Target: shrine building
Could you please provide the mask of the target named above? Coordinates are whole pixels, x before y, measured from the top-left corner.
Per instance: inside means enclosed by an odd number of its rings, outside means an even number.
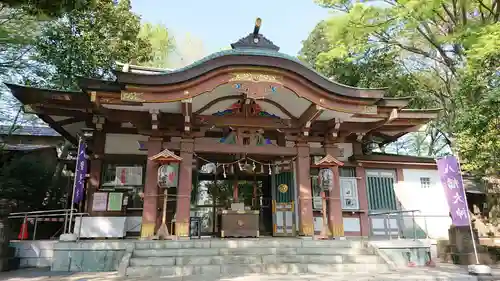
[[[66,139],[77,145],[84,132],[89,166],[84,195],[80,210],[90,215],[82,219],[78,232],[81,238],[126,237],[154,238],[162,224],[166,224],[169,234],[177,238],[191,236],[240,237],[279,236],[322,236],[336,237],[376,235],[384,226],[369,217],[374,212],[403,210],[412,199],[397,199],[396,185],[414,174],[419,184],[439,185],[435,161],[431,159],[375,153],[373,149],[417,130],[438,115],[438,109],[419,110],[407,109],[410,99],[386,97],[387,88],[373,89],[356,88],[340,84],[320,74],[296,58],[279,52],[279,47],[262,35],[257,24],[254,32],[232,44],[231,49],[215,53],[181,69],[167,70],[123,64],[114,72],[116,80],[103,80],[79,77],[81,91],[67,92],[9,84],[12,93],[24,106],[25,111],[35,114]],[[418,171],[430,171],[433,176],[418,175]]]

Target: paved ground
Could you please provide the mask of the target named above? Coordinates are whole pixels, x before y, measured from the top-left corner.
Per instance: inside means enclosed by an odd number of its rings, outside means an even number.
[[[176,277],[160,277],[124,278],[118,277],[116,273],[83,273],[51,272],[47,270],[37,269],[30,269],[7,272],[0,273],[0,280],[13,281],[114,281],[152,281],[156,280],[161,281],[283,281],[334,281],[339,280],[366,281],[370,280],[375,281],[406,280],[404,281],[420,280],[424,281],[437,280],[443,281],[447,280],[472,281],[478,280],[476,277],[467,275],[466,269],[454,266],[444,266],[437,269],[428,268],[408,269],[402,270],[388,274],[362,274],[360,273],[347,275],[343,274],[313,275],[309,274],[293,275],[273,275],[251,274],[243,276],[219,277],[202,275],[198,276],[191,276],[182,278]],[[494,275],[499,277],[487,280],[500,280],[500,270],[495,270]]]

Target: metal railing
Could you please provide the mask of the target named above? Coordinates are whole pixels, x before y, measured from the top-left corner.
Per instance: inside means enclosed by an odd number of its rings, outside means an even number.
[[[88,216],[88,213],[80,213],[75,209],[58,209],[56,210],[36,211],[24,212],[12,213],[8,216],[9,221],[20,219],[22,219],[21,223],[33,223],[32,240],[36,240],[36,236],[37,232],[38,224],[43,221],[54,221],[58,222],[61,218],[64,225],[51,235],[49,239],[52,239],[58,235],[62,233],[66,233],[71,230],[71,225],[74,225],[74,222],[78,216],[81,221],[83,216]],[[20,232],[20,237],[25,237],[27,227],[21,227]],[[72,221],[70,221],[70,215],[71,211],[73,215]],[[80,237],[79,232],[77,237]],[[79,225],[81,229],[81,223]],[[29,238],[29,232],[28,235]]]
[[[370,234],[372,238],[399,239],[411,239],[415,240],[420,239],[427,239],[431,238],[429,234],[432,227],[440,227],[451,222],[449,216],[441,215],[422,214],[420,210],[401,210],[399,211],[392,211],[374,212],[369,214],[370,228]]]

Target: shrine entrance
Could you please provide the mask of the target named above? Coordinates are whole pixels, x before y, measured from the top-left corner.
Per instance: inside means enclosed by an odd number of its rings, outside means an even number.
[[[292,159],[286,159],[282,157],[246,156],[239,158],[234,155],[214,156],[203,155],[198,157],[197,171],[193,173],[193,189],[191,195],[191,216],[201,221],[201,236],[221,236],[221,212],[235,208],[235,203],[243,206],[244,211],[258,213],[258,236],[295,236],[295,227],[296,223],[294,191],[295,187]]]

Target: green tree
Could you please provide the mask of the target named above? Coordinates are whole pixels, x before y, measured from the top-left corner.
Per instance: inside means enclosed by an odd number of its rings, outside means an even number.
[[[403,68],[413,89],[418,89],[413,96],[429,102],[421,105],[438,104],[443,110],[443,115],[432,131],[431,140],[444,137],[443,131],[449,137],[462,137],[460,133],[464,126],[457,126],[469,110],[468,104],[476,105],[479,100],[485,100],[485,104],[490,104],[487,97],[492,95],[463,83],[469,77],[473,77],[483,72],[477,63],[472,63],[474,57],[481,58],[495,51],[498,40],[494,32],[498,29],[500,13],[500,3],[496,0],[491,1],[475,0],[466,1],[450,0],[398,0],[378,1],[316,0],[319,4],[335,11],[332,17],[325,21],[322,39],[328,43],[328,50],[319,52],[314,62],[317,69],[328,68],[338,62],[351,62],[353,57],[361,57],[366,60],[365,53],[380,49],[385,55],[390,54],[398,72]],[[498,59],[493,59],[489,56],[489,63],[498,67]],[[400,88],[399,83],[389,82],[386,86]],[[473,90],[464,95],[458,95]]]
[[[328,40],[327,34],[329,26],[327,22],[321,21],[313,30],[307,39],[303,42],[303,46],[298,57],[312,66],[318,71],[327,77],[338,82],[351,86],[361,87],[378,88],[388,87],[389,96],[395,97],[406,96],[414,96],[412,104],[415,107],[425,107],[430,102],[427,97],[420,92],[418,85],[413,79],[413,75],[406,70],[404,66],[399,63],[398,54],[390,48],[368,48],[359,53],[351,52],[342,57],[333,57],[325,61],[324,56],[335,47],[335,43]]]
[[[164,68],[169,67],[168,59],[171,54],[175,49],[175,44],[174,39],[171,35],[168,29],[162,24],[158,24],[144,23],[141,27],[139,37],[150,42],[152,51],[151,57],[150,61],[144,63],[143,65],[148,66],[160,68]]]
[[[0,151],[2,155],[2,160],[0,174],[0,193],[3,198],[11,200],[16,204],[18,211],[27,211],[38,210],[48,208],[60,208],[60,189],[55,190],[51,190],[51,182],[54,171],[56,158],[54,157],[52,162],[47,160],[47,157],[42,157],[36,154],[27,154],[7,155],[11,153],[5,151]]]
[[[402,0],[375,1],[317,0],[320,5],[333,9],[338,12],[327,21],[327,37],[329,42],[335,42],[330,50],[319,55],[318,65],[328,64],[332,60],[348,57],[350,53],[360,54],[374,48],[387,48],[396,52],[399,56],[400,62],[413,73],[418,73],[415,80],[423,90],[432,95],[444,110],[444,129],[451,134],[456,118],[456,102],[453,98],[458,86],[462,68],[467,64],[467,57],[477,38],[477,34],[486,28],[497,23],[499,19],[499,1],[472,0],[468,1],[448,0]]]
[[[131,12],[130,0],[122,0],[116,4],[110,0],[96,0],[95,6],[86,10],[74,10],[61,18],[44,25],[41,33],[34,44],[36,54],[34,58],[48,75],[49,79],[39,81],[31,79],[32,84],[43,84],[50,87],[77,91],[78,87],[76,80],[78,76],[98,78],[110,78],[113,66],[116,61],[130,62],[135,61],[139,63],[147,62],[152,59],[152,50],[151,43],[145,38],[138,36],[140,31],[140,17]]]
[[[419,108],[437,107],[438,103],[433,96],[422,90],[421,83],[429,77],[432,73],[409,71],[396,50],[388,47],[373,47],[365,49],[361,53],[349,52],[343,57],[332,57],[325,61],[323,57],[335,47],[335,43],[329,41],[327,32],[329,27],[328,22],[322,20],[313,30],[305,41],[299,55],[300,59],[311,65],[318,71],[327,77],[341,83],[352,86],[374,88],[388,87],[388,96],[395,97],[412,97],[410,107]],[[392,144],[382,147],[382,151],[425,156],[433,156],[444,148],[443,141],[443,135],[435,128],[431,126],[424,131],[412,134]]]
[[[31,0],[1,0],[0,5],[4,5],[13,8],[20,9],[27,13],[31,15],[44,15],[52,17],[56,17],[60,15],[77,9],[81,9],[89,7],[93,1],[91,0],[39,0],[35,1]]]
[[[496,23],[475,34],[474,41],[467,52],[468,60],[467,68],[463,72],[461,76],[460,89],[455,97],[455,101],[459,106],[458,118],[456,126],[457,136],[457,147],[464,162],[464,168],[478,175],[491,179],[497,185],[500,178],[500,75],[500,51],[497,46],[500,41],[500,23]]]

